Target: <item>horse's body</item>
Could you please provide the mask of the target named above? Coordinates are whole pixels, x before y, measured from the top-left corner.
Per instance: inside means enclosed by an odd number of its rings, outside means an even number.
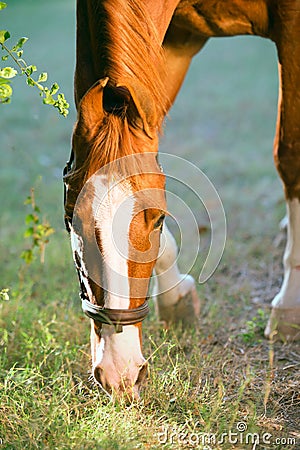
[[[77,0],[77,60],[75,78],[75,95],[78,117],[73,136],[73,159],[66,177],[66,222],[71,233],[73,251],[87,312],[92,319],[91,339],[94,376],[107,391],[125,392],[136,397],[146,371],[146,364],[141,351],[141,322],[144,316],[149,279],[156,263],[155,269],[161,294],[157,296],[159,314],[166,322],[192,318],[199,314],[199,303],[192,278],[180,275],[175,263],[176,255],[175,241],[165,226],[161,229],[166,208],[164,194],[164,176],[157,163],[158,132],[166,113],[176,97],[193,56],[200,51],[210,37],[250,34],[272,39],[278,50],[280,84],[279,109],[274,150],[275,163],[282,180],[287,201],[288,223],[288,241],[284,258],[285,272],[282,288],[272,303],[272,314],[266,330],[266,336],[280,335],[288,339],[298,338],[300,321],[300,41],[300,4],[298,0],[143,0]],[[125,244],[123,258],[114,249],[110,235],[113,231],[113,216],[124,206],[116,233]],[[94,242],[102,256],[97,262],[87,263]],[[132,169],[137,155],[144,155],[137,165],[142,166],[142,173]],[[76,208],[76,227],[72,221],[75,205],[84,186],[84,192]],[[164,241],[164,248],[157,260],[160,239]],[[123,165],[116,164],[123,155],[129,157]],[[110,169],[101,173],[97,172],[109,163]],[[123,324],[123,332],[118,333],[117,323]],[[111,194],[105,197],[111,186]]]

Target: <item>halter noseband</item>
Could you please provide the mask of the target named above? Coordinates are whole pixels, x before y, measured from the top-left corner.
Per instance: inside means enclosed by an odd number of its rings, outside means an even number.
[[[115,327],[116,333],[119,333],[123,331],[123,326],[129,325],[133,325],[139,322],[143,321],[149,312],[149,307],[147,299],[145,301],[142,305],[136,308],[130,309],[113,309],[107,308],[91,303],[85,296],[81,294],[82,306],[83,312],[90,318],[103,324],[112,325]]]

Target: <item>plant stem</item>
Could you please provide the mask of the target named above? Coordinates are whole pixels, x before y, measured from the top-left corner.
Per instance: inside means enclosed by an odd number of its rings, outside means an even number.
[[[25,65],[25,70],[26,68],[26,64],[24,60],[24,67],[19,60],[14,56],[12,51],[3,43],[1,43],[2,49],[5,50],[18,66],[22,71],[22,73]],[[27,73],[26,75],[28,76]]]
[[[27,63],[23,60],[24,59],[16,58],[11,50],[3,43],[1,43],[2,49],[6,51],[11,58],[12,58],[16,65],[20,68],[21,72],[21,74],[26,74],[24,75],[28,78],[30,78],[34,85],[38,87],[38,89],[39,89],[43,91],[44,89],[41,85],[32,78],[27,72]]]

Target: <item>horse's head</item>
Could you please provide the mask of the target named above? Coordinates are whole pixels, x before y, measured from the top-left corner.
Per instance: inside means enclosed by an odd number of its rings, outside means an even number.
[[[91,337],[93,372],[95,380],[110,394],[120,395],[125,394],[132,398],[138,398],[139,389],[147,373],[147,364],[142,354],[142,341],[141,324],[148,311],[147,298],[150,278],[159,251],[161,230],[166,209],[165,196],[165,177],[161,171],[156,158],[157,139],[149,136],[144,130],[129,130],[123,125],[124,118],[104,109],[103,86],[94,86],[95,91],[86,95],[82,102],[77,126],[74,133],[73,149],[75,150],[75,159],[71,173],[67,177],[66,214],[75,264],[78,271],[83,309],[91,319]],[[120,132],[117,140],[106,129],[106,135],[99,139],[104,127],[119,128]],[[92,169],[90,165],[95,164],[92,154],[97,157],[96,164],[97,168],[86,182],[82,182],[82,175]],[[99,152],[105,153],[106,144],[109,144],[109,153],[105,159],[99,159]],[[87,124],[89,120],[93,125],[93,131]],[[84,155],[89,145],[91,150]],[[84,166],[86,159],[89,165]]]

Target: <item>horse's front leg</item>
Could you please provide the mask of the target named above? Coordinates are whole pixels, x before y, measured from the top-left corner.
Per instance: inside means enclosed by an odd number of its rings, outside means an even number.
[[[159,319],[163,321],[167,327],[170,323],[180,323],[188,325],[196,321],[200,313],[200,303],[195,286],[195,280],[189,275],[180,273],[177,263],[177,246],[174,238],[165,223],[162,231],[160,252],[155,267],[155,285],[153,291],[153,295],[156,305],[156,309]]]
[[[270,318],[267,326],[265,332],[266,337],[273,339],[292,340],[300,340],[300,203],[298,198],[292,199],[287,199],[287,217],[288,221],[287,230],[287,242],[284,257],[284,277],[281,289],[272,302],[272,309]]]
[[[299,93],[300,79],[300,17],[291,6],[291,2],[283,1],[278,3],[274,12],[275,21],[273,38],[277,46],[279,59],[280,92],[279,99],[279,113],[277,125],[277,132],[275,142],[275,162],[283,183],[286,197],[288,222],[287,229],[287,243],[284,258],[284,280],[280,291],[272,302],[272,310],[270,319],[265,332],[267,337],[289,340],[300,339],[300,97]]]

